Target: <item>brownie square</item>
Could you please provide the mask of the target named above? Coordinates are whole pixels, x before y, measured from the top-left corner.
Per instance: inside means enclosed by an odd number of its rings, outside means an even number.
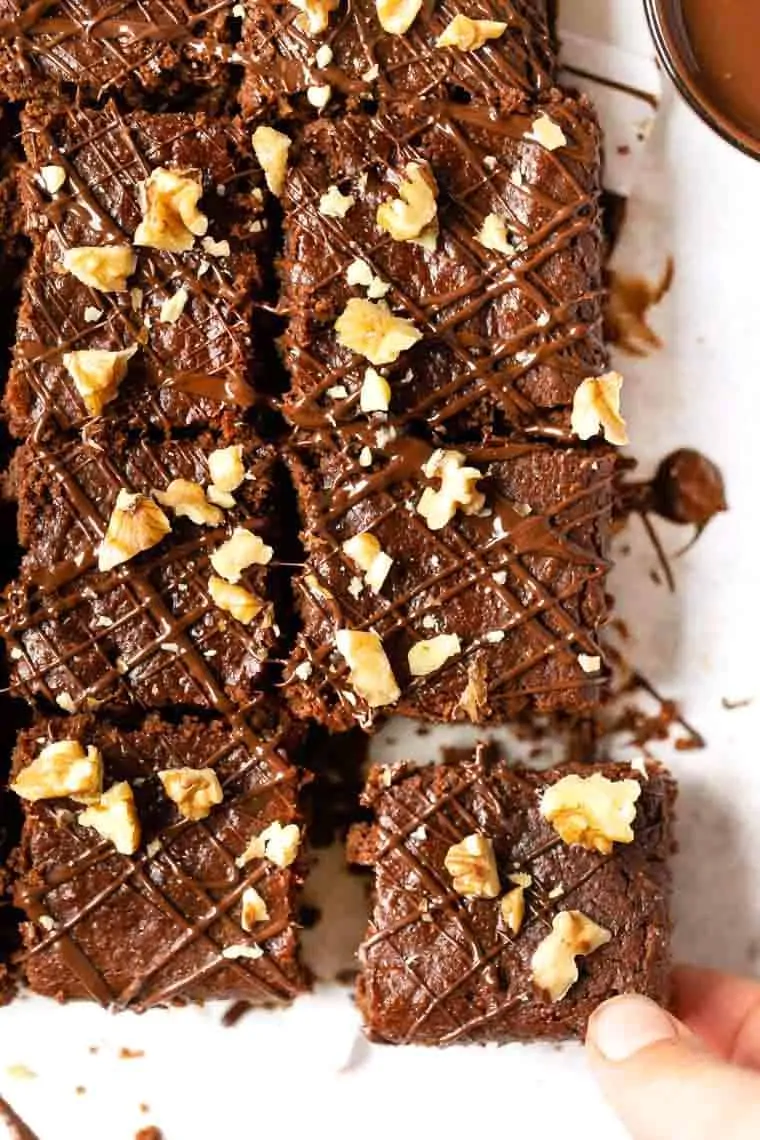
[[[356,827],[349,843],[350,860],[374,868],[373,912],[360,956],[362,972],[358,985],[358,1000],[370,1038],[384,1043],[438,1045],[582,1036],[589,1016],[600,1002],[622,992],[637,991],[661,1002],[668,999],[670,855],[675,783],[663,768],[651,765],[645,777],[625,765],[569,766],[542,773],[512,767],[479,748],[475,756],[416,770],[405,767],[373,770],[363,799],[373,812],[374,824]],[[630,842],[614,842],[610,853],[566,842],[541,812],[541,798],[546,789],[569,775],[588,777],[593,771],[614,782],[635,780],[640,786]],[[586,919],[602,929],[592,952],[574,958],[579,976],[546,991],[547,946],[540,974],[532,956],[548,935]],[[487,885],[454,879],[451,849],[467,838],[465,847],[480,853],[469,869],[477,872],[482,855],[497,878]],[[553,976],[559,964],[556,946],[547,956]]]
[[[309,25],[319,22],[316,16],[310,21],[302,4],[294,5],[281,0],[249,0],[239,52],[246,69],[241,98],[245,110],[252,115],[274,105],[286,110],[291,100],[297,109],[309,109],[305,98],[309,87],[331,86],[331,100],[347,99],[349,107],[364,98],[386,100],[457,95],[461,99],[509,106],[522,94],[546,94],[552,85],[556,59],[548,24],[547,0],[476,0],[464,8],[459,4],[442,7],[423,6],[406,34],[388,34],[381,25],[375,0],[357,0],[345,6],[336,0],[335,9],[322,18],[327,25],[322,33],[310,34]],[[465,15],[471,19],[497,21],[506,25],[502,34],[473,51],[438,46],[436,41],[453,18]]]
[[[578,712],[592,709],[603,694],[608,676],[598,634],[607,614],[605,590],[616,456],[607,445],[568,450],[540,443],[499,442],[434,453],[429,445],[408,435],[378,441],[369,433],[372,444],[355,439],[321,437],[322,448],[294,448],[290,461],[301,503],[307,566],[295,584],[302,625],[286,674],[286,690],[294,712],[340,730],[357,723],[367,727],[388,712],[439,722],[462,720],[483,724],[506,722],[525,710]],[[365,669],[357,674],[341,643],[347,630],[371,635],[377,641],[370,673],[384,670],[389,689],[383,698],[365,695]],[[421,512],[445,499],[447,485],[469,475],[473,498],[446,521]],[[371,542],[379,559],[371,572],[353,546],[360,535]],[[379,570],[383,582],[371,581]]]
[[[0,625],[10,660],[12,690],[28,700],[54,702],[69,712],[133,707],[226,710],[253,700],[264,683],[268,660],[277,639],[267,552],[242,570],[234,588],[248,590],[262,605],[247,623],[214,599],[211,580],[220,576],[212,561],[237,529],[253,532],[270,548],[278,533],[274,525],[273,451],[260,444],[250,429],[236,426],[228,438],[203,434],[193,440],[162,441],[134,440],[103,422],[85,438],[47,447],[31,443],[20,448],[14,468],[19,504],[20,540],[26,549],[18,581],[7,590]],[[172,529],[163,538],[129,559],[101,572],[99,551],[122,493],[160,497],[177,478],[205,488],[210,481],[209,456],[226,446],[240,446],[245,475],[230,509],[215,508],[205,525],[161,507]]]
[[[19,737],[13,769],[16,780],[50,742],[68,740],[98,751],[102,759],[104,791],[125,781],[131,791],[139,829],[130,855],[122,854],[96,828],[78,821],[85,805],[71,797],[24,800],[23,836],[15,861],[17,903],[25,912],[21,966],[31,990],[60,999],[89,998],[111,1008],[141,1010],[170,1003],[235,997],[257,1005],[286,1003],[307,986],[297,957],[296,896],[304,873],[303,834],[300,830],[294,863],[251,854],[250,842],[273,824],[302,826],[298,807],[299,775],[288,759],[288,727],[278,727],[260,710],[257,716],[229,723],[186,720],[174,725],[149,717],[141,728],[126,730],[87,716],[39,721]],[[222,797],[203,818],[192,819],[167,793],[158,773],[174,769],[213,769]],[[246,889],[255,888],[267,911],[248,930],[242,927]]]
[[[39,3],[34,0],[0,0],[0,90],[12,100],[64,94],[74,88],[80,96],[99,97],[112,90],[132,99],[154,92],[165,99],[185,92],[188,87],[220,86],[227,82],[232,39],[231,12],[234,0],[145,0],[109,5],[89,0],[65,0],[61,3]]]
[[[284,297],[290,320],[286,341],[293,390],[286,410],[293,422],[305,426],[362,419],[359,393],[369,362],[390,384],[389,415],[399,422],[424,421],[442,437],[567,428],[574,392],[583,379],[604,370],[606,358],[602,337],[602,242],[599,207],[600,141],[598,125],[587,101],[557,97],[537,110],[526,108],[502,116],[475,106],[428,104],[403,112],[386,111],[310,125],[286,183],[286,246],[282,270]],[[398,200],[411,163],[420,168],[436,187],[433,221],[415,240],[398,240],[378,225],[378,209]],[[402,319],[413,344],[402,351],[356,350],[341,328],[349,304]],[[489,249],[479,240],[486,220],[495,218],[508,245]],[[537,130],[549,145],[535,139]]]
[[[124,425],[170,427],[215,423],[226,408],[244,408],[253,402],[257,344],[252,342],[252,309],[264,286],[267,241],[263,176],[253,156],[250,138],[236,121],[193,114],[122,113],[111,103],[104,110],[88,111],[72,106],[50,112],[38,107],[26,111],[23,120],[27,167],[22,185],[24,226],[35,244],[23,288],[13,366],[5,399],[12,432],[22,438],[80,427],[93,414],[67,366],[72,353],[90,350],[134,351],[118,388],[101,411]],[[173,251],[135,243],[144,215],[144,185],[157,169],[201,180],[203,191],[197,208],[208,223],[206,235],[191,235],[192,249]],[[63,267],[70,250],[118,246],[136,256],[135,268],[118,291],[103,291]],[[185,297],[179,313],[162,312],[165,301]]]
[[[0,1006],[10,999],[13,993],[13,982],[9,967],[9,960],[16,941],[17,923],[11,907],[11,884],[7,864],[16,836],[16,813],[12,795],[0,785]],[[0,769],[0,779],[4,783],[7,775],[4,755],[3,763]]]

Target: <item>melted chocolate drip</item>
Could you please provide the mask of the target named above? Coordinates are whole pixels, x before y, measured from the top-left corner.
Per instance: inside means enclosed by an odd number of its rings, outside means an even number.
[[[16,1113],[6,1100],[0,1096],[0,1119],[6,1127],[8,1131],[8,1140],[38,1140],[37,1136]]]

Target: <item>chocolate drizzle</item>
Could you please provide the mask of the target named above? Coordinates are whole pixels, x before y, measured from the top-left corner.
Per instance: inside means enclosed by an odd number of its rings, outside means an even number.
[[[372,447],[372,467],[363,467],[358,459],[365,436],[352,430],[329,440],[325,433],[318,437],[318,449],[294,448],[291,464],[304,511],[307,567],[295,584],[304,625],[286,673],[286,690],[296,710],[335,727],[373,724],[374,714],[351,689],[345,664],[335,649],[335,631],[341,627],[378,632],[403,693],[392,712],[433,720],[465,719],[461,701],[474,668],[483,688],[480,721],[503,721],[522,709],[583,708],[594,704],[605,686],[606,672],[601,666],[590,675],[579,664],[579,655],[603,658],[597,632],[606,615],[604,577],[616,458],[611,449],[562,450],[535,443],[497,443],[484,447],[460,446],[468,464],[480,468],[487,506],[480,516],[459,514],[441,531],[431,531],[416,509],[423,490],[430,483],[421,470],[433,447],[409,436]],[[368,531],[394,561],[381,593],[356,588],[357,568],[341,548],[346,539]],[[459,635],[462,649],[431,677],[410,677],[407,656],[414,643],[443,633]]]
[[[367,363],[338,345],[333,325],[350,298],[364,294],[346,283],[347,268],[358,258],[391,287],[385,298],[396,315],[411,319],[424,338],[386,371],[392,392],[390,413],[399,425],[423,421],[439,435],[470,438],[486,431],[568,435],[568,409],[579,382],[603,369],[606,359],[602,340],[601,224],[599,210],[599,131],[587,103],[557,98],[544,109],[565,133],[567,145],[550,152],[529,137],[537,112],[525,107],[503,118],[477,107],[420,103],[406,111],[381,111],[370,120],[358,116],[311,125],[287,185],[284,305],[291,318],[286,340],[293,386],[284,411],[297,426],[313,427],[320,422],[354,422],[359,418],[358,393]],[[394,240],[375,226],[377,206],[397,193],[398,180],[409,162],[428,163],[438,186],[438,238],[435,252]],[[516,252],[508,257],[488,251],[475,237],[490,212],[505,219]],[[356,200],[344,218],[325,217],[319,210],[320,197],[332,183]]]

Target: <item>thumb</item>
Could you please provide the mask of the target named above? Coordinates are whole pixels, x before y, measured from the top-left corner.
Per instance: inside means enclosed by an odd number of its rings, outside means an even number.
[[[647,998],[632,994],[606,1001],[591,1017],[587,1033],[587,1052],[593,1070],[607,1098],[636,1140],[713,1140],[717,1135],[727,1140],[756,1140],[760,1134],[760,1076],[715,1058],[684,1025]]]

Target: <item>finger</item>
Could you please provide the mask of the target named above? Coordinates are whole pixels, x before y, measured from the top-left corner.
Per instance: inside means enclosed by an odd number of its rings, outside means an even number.
[[[691,967],[681,967],[673,972],[673,1012],[712,1049],[726,1060],[748,1067],[760,1069],[760,984],[749,979],[737,978],[716,971]]]
[[[587,1037],[587,1050],[591,1066],[606,1096],[636,1140],[713,1140],[718,1135],[734,1140],[756,1140],[760,1133],[760,1076],[728,1064],[711,1054],[685,1026],[645,997],[630,994],[605,1003],[591,1017]]]

